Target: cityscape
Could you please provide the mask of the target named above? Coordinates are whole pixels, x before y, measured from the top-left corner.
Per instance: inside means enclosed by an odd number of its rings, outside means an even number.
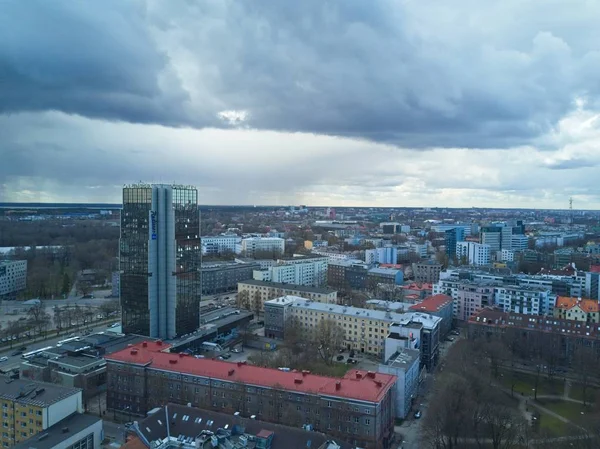
[[[146,0],[89,2],[7,0],[0,2],[0,448],[31,449],[600,449],[600,164],[599,3],[433,1],[256,2],[237,0]]]

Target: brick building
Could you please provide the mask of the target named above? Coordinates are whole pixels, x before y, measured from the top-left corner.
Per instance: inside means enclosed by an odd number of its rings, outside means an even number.
[[[238,363],[196,358],[190,356],[165,352],[170,346],[158,341],[139,344],[107,356],[107,409],[124,417],[143,416],[151,409],[172,402],[228,413],[239,412],[241,416],[255,415],[261,420],[294,426],[310,424],[314,429],[365,448],[386,448],[390,445],[394,432],[396,376],[352,369],[343,379],[314,375],[308,371],[288,372]]]

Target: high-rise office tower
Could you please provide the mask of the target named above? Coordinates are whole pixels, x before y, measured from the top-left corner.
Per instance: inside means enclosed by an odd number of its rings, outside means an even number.
[[[456,253],[457,243],[464,241],[465,235],[464,228],[460,227],[456,227],[445,231],[445,241],[446,253],[451,261],[454,261],[456,258]]]
[[[199,306],[201,290],[200,267],[201,261],[200,238],[200,218],[198,206],[198,193],[195,187],[178,185],[133,184],[123,187],[123,207],[121,215],[120,263],[120,292],[123,332],[165,339],[192,332],[199,326]]]

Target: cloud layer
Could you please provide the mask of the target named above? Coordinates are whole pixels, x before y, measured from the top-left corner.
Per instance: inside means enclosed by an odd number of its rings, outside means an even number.
[[[563,205],[570,195],[593,208],[600,205],[593,174],[599,163],[598,134],[600,42],[600,2],[584,2],[575,7],[567,0],[509,0],[494,3],[471,0],[421,2],[414,0],[277,2],[154,0],[88,2],[7,0],[0,7],[0,199],[118,200],[119,185],[134,180],[193,182],[206,191],[207,203],[411,204],[444,205]]]

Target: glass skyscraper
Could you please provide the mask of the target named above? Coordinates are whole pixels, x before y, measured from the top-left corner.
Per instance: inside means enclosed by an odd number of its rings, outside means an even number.
[[[171,338],[192,332],[199,326],[199,307],[201,291],[200,269],[201,261],[200,238],[200,220],[197,189],[190,186],[154,184],[132,184],[123,188],[123,207],[121,216],[120,261],[120,292],[123,332],[165,339]]]

